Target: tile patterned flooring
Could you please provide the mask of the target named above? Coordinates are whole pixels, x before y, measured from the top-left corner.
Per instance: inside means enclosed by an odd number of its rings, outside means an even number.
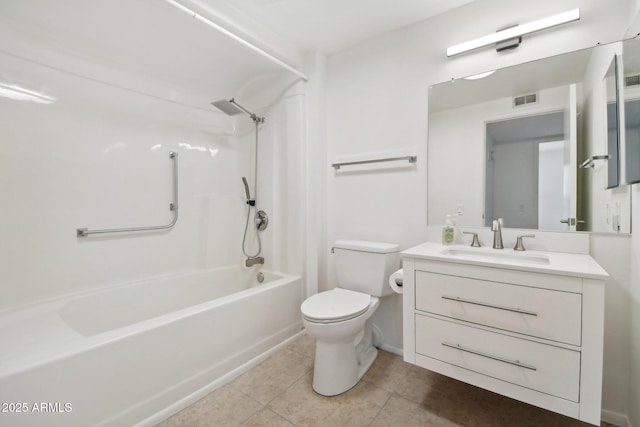
[[[492,393],[406,363],[401,357],[384,351],[379,351],[378,357],[363,379],[352,389],[340,396],[326,397],[316,394],[311,387],[314,358],[314,341],[305,334],[251,370],[161,423],[158,427],[191,426],[374,426],[380,427],[399,426],[541,427],[587,427],[591,425]],[[602,427],[614,427],[603,422]]]

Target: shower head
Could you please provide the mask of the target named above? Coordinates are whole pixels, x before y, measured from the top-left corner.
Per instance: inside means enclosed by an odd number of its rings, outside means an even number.
[[[260,117],[253,113],[249,111],[237,103],[233,97],[229,100],[220,100],[212,102],[211,104],[229,116],[236,115],[240,113],[244,113],[250,116],[250,117],[257,126],[260,123],[264,123],[265,119],[264,117]]]
[[[212,102],[211,104],[223,112],[228,115],[234,115],[245,112],[237,106],[232,98],[231,100],[225,100],[225,99]]]

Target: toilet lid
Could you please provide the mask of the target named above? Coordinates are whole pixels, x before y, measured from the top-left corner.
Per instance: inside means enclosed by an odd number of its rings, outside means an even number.
[[[370,307],[371,296],[367,294],[338,288],[332,290],[319,293],[310,297],[303,302],[301,306],[301,311],[304,317],[310,320],[320,322],[347,320],[356,317],[366,311]]]

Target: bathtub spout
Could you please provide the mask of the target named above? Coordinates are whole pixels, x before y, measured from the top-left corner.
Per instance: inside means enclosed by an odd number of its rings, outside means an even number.
[[[256,264],[264,264],[264,257],[250,257],[246,259],[245,263],[246,267],[250,267]]]

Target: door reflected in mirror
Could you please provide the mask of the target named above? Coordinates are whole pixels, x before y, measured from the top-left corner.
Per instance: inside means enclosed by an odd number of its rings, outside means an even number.
[[[565,172],[565,168],[569,167],[569,160],[566,155],[570,152],[564,147],[570,142],[565,137],[564,111],[525,116],[518,118],[486,123],[486,179],[485,226],[491,226],[492,218],[503,218],[510,227],[528,229],[569,230],[568,223],[562,223],[561,219],[570,217],[570,194],[564,194],[564,181],[570,177]]]

